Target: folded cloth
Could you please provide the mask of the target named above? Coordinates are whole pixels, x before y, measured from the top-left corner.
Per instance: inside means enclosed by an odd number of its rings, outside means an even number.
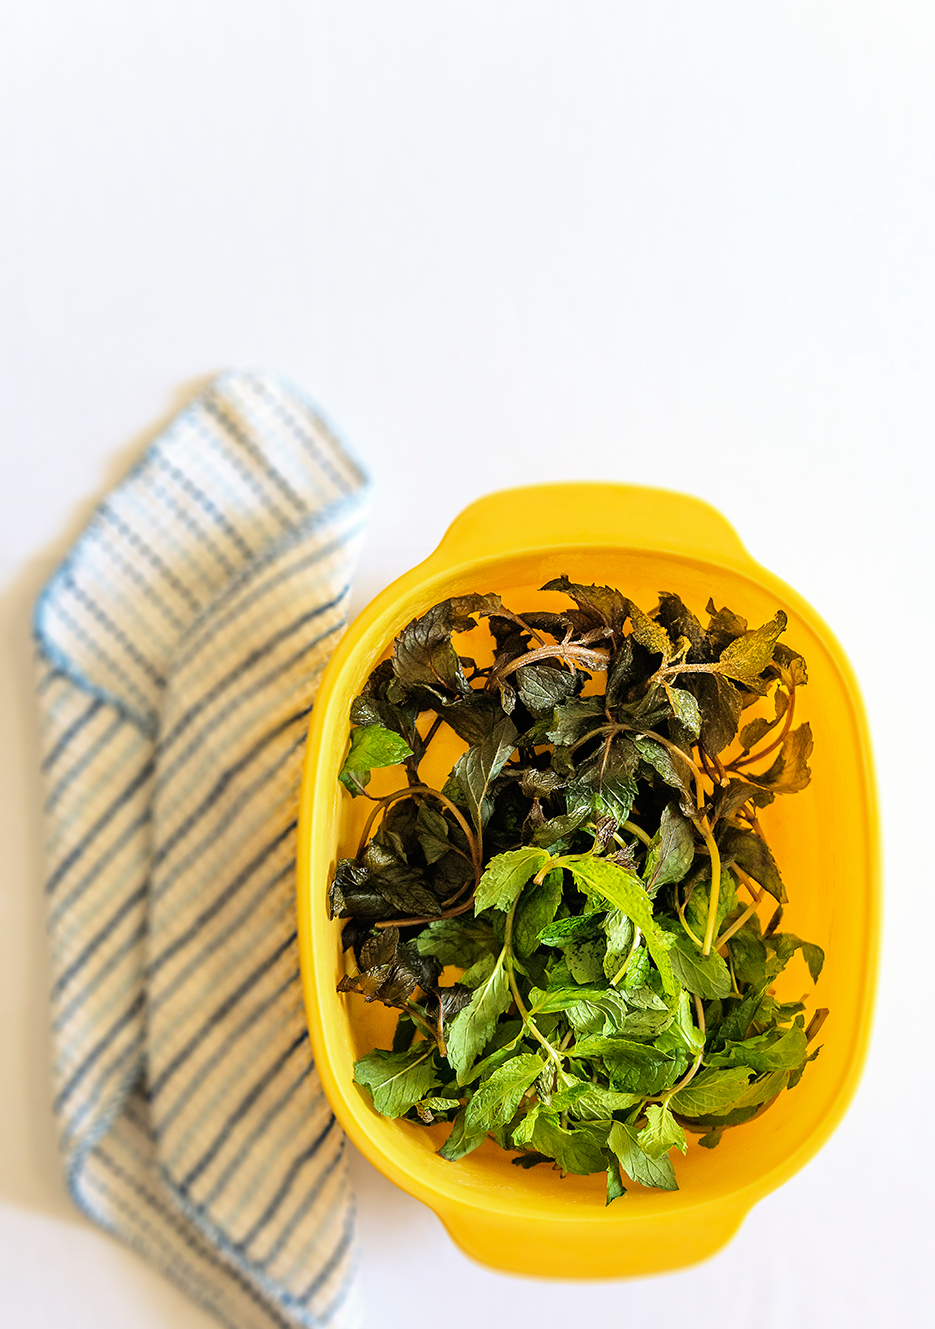
[[[70,1191],[89,1217],[140,1251],[225,1324],[241,1329],[326,1325],[344,1329],[357,1321],[353,1260],[353,1204],[345,1168],[345,1140],[324,1098],[308,1044],[298,968],[293,890],[297,795],[304,738],[320,674],[345,625],[350,581],[366,512],[367,480],[305,398],[271,376],[233,373],[220,377],[169,426],[95,515],[38,600],[36,618],[46,800],[48,918],[53,957],[54,1102]]]

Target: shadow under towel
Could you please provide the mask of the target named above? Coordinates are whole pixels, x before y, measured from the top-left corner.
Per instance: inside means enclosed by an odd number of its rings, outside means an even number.
[[[90,1218],[140,1251],[231,1329],[350,1328],[357,1320],[353,1264],[353,1211],[341,1132],[323,1096],[308,1042],[298,967],[294,906],[296,815],[303,744],[320,675],[345,625],[349,590],[366,508],[367,479],[303,396],[270,376],[233,373],[220,377],[173,422],[97,512],[42,594],[36,612],[46,803],[48,921],[53,955],[54,1105],[71,1193]]]

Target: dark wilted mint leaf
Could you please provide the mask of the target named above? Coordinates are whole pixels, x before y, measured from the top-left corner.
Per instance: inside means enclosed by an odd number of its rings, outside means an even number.
[[[674,653],[673,643],[664,627],[648,616],[631,601],[627,601],[634,640],[651,653],[661,655],[663,665],[669,662]]]
[[[492,809],[490,787],[493,781],[499,774],[516,747],[517,731],[509,717],[504,716],[494,726],[489,735],[481,744],[469,748],[456,763],[453,772],[477,826],[482,825],[488,818]]]
[[[773,763],[763,775],[757,775],[745,770],[745,779],[759,789],[775,794],[787,794],[801,791],[808,785],[811,773],[807,763],[813,748],[813,743],[810,725],[805,723],[787,734]]]
[[[443,700],[470,691],[459,658],[451,641],[452,633],[468,631],[476,625],[471,615],[496,613],[501,604],[497,595],[466,595],[446,600],[432,607],[423,616],[412,621],[398,636],[394,647],[393,668],[397,680],[404,688],[425,687]]]
[[[719,847],[722,863],[725,867],[735,863],[747,873],[757,884],[765,889],[781,903],[785,903],[788,898],[774,858],[765,841],[753,832],[734,827],[728,827],[719,838]]]
[[[580,675],[544,664],[520,667],[516,672],[516,683],[520,699],[533,716],[538,718],[549,717],[556,706],[563,704],[576,695],[580,687]]]
[[[670,802],[663,811],[660,821],[660,826],[647,853],[643,876],[647,892],[653,896],[662,885],[680,882],[685,876],[694,858],[694,841],[690,824],[674,804]]]
[[[743,700],[739,691],[727,678],[716,674],[698,674],[691,677],[691,687],[697,698],[701,715],[701,741],[708,752],[718,754],[728,747],[736,736],[743,705]]]
[[[611,587],[571,583],[567,575],[563,575],[546,583],[541,589],[545,591],[561,591],[574,600],[580,610],[596,624],[602,624],[614,631],[621,632],[629,609],[629,603],[619,591]]]

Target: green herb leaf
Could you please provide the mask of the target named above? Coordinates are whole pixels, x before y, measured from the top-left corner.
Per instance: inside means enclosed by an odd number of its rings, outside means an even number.
[[[523,1096],[542,1071],[544,1065],[542,1058],[533,1054],[520,1054],[509,1059],[480,1084],[473,1094],[466,1111],[466,1129],[470,1132],[481,1130],[488,1131],[507,1124],[513,1117]]]
[[[445,1142],[437,1151],[440,1156],[451,1162],[456,1162],[480,1146],[486,1138],[486,1131],[482,1130],[471,1132],[466,1127],[466,1110],[462,1109],[455,1117],[450,1134]]]
[[[393,1118],[401,1117],[426,1095],[428,1089],[439,1082],[433,1061],[434,1046],[421,1042],[405,1053],[394,1053],[377,1049],[357,1061],[354,1066],[354,1081],[370,1090],[375,1109],[383,1115]]]
[[[646,1154],[640,1146],[638,1133],[633,1126],[614,1121],[608,1136],[608,1144],[618,1161],[621,1169],[628,1177],[639,1185],[669,1190],[679,1189],[672,1163],[666,1153],[657,1158]]]
[[[526,883],[549,861],[549,854],[544,850],[531,846],[501,853],[491,859],[480,880],[475,895],[475,912],[479,913],[494,906],[504,912],[512,907]]]
[[[486,955],[494,956],[499,949],[490,922],[463,915],[455,918],[437,920],[426,926],[416,938],[416,947],[422,956],[435,956],[444,965],[456,965],[466,969]]]
[[[653,959],[660,973],[665,990],[674,993],[675,985],[668,953],[668,940],[653,919],[651,902],[642,883],[632,874],[605,859],[587,855],[565,859],[563,863],[571,872],[577,885],[588,895],[600,897],[625,914],[641,929]]]
[[[670,1107],[679,1114],[690,1117],[705,1117],[722,1113],[731,1109],[747,1088],[750,1072],[745,1066],[721,1070],[710,1069],[700,1072],[681,1090],[671,1096],[668,1101]]]
[[[647,1125],[639,1132],[638,1143],[643,1152],[653,1159],[658,1159],[669,1152],[672,1147],[678,1147],[684,1155],[687,1148],[687,1142],[684,1130],[674,1118],[667,1103],[648,1105],[646,1109]]]
[[[539,943],[540,933],[552,922],[562,899],[562,874],[560,870],[549,871],[542,882],[527,887],[523,892],[514,921],[514,947],[520,957],[531,956]]]
[[[562,1172],[583,1175],[604,1170],[606,1166],[605,1155],[601,1140],[601,1131],[588,1126],[571,1129],[564,1129],[551,1117],[540,1114],[536,1118],[531,1142],[535,1149],[554,1159]],[[606,1141],[606,1127],[604,1137]]]
[[[481,744],[469,748],[455,764],[453,773],[463,793],[477,827],[486,822],[492,810],[492,800],[489,795],[490,785],[498,775],[516,747],[517,731],[509,717],[503,716],[493,728],[489,736]]]
[[[473,1063],[483,1051],[490,1039],[500,1015],[507,1010],[511,1002],[509,983],[503,964],[504,958],[502,952],[488,975],[475,990],[469,1005],[457,1014],[449,1027],[447,1045],[448,1059],[456,1071],[461,1082]]]
[[[730,992],[732,984],[729,970],[723,958],[714,950],[705,958],[688,936],[674,934],[674,944],[669,954],[672,970],[679,983],[689,991],[705,999],[724,997]]]
[[[353,796],[357,796],[368,783],[372,769],[397,765],[414,752],[399,734],[378,724],[371,724],[352,728],[350,748],[338,778]]]

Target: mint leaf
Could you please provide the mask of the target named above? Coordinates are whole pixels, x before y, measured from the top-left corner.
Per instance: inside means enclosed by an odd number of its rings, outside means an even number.
[[[628,1177],[639,1185],[675,1191],[678,1185],[672,1163],[666,1153],[657,1158],[646,1154],[640,1146],[638,1134],[633,1126],[614,1121],[608,1136],[608,1145],[618,1160],[620,1168]]]
[[[718,845],[724,868],[735,862],[741,868],[780,903],[786,902],[788,897],[772,853],[764,840],[753,832],[729,826],[720,837]]]
[[[604,1131],[587,1126],[574,1129],[564,1129],[552,1118],[541,1114],[536,1117],[531,1142],[535,1149],[554,1159],[563,1173],[582,1175],[604,1170],[606,1166],[605,1155],[601,1139],[602,1133],[606,1141],[606,1126]]]
[[[747,1088],[750,1073],[745,1066],[722,1070],[712,1069],[701,1071],[681,1090],[668,1099],[670,1107],[681,1115],[691,1117],[705,1117],[726,1112],[735,1106]]]
[[[464,916],[434,921],[423,928],[415,940],[419,955],[436,957],[443,965],[456,965],[466,969],[487,955],[494,956],[499,949],[490,923],[485,920]]]
[[[451,850],[452,844],[449,838],[449,828],[444,816],[427,800],[423,800],[416,819],[416,833],[427,863],[431,865]]]
[[[691,692],[664,684],[666,695],[672,708],[674,716],[685,728],[692,738],[697,739],[700,733],[701,723],[701,715],[697,700]]]
[[[602,924],[606,939],[606,950],[603,963],[605,977],[610,981],[617,975],[631,951],[634,935],[634,927],[628,916],[619,910],[611,910],[606,915]]]
[[[370,1091],[376,1110],[383,1115],[396,1118],[404,1114],[426,1095],[428,1089],[439,1082],[433,1061],[434,1046],[421,1042],[408,1052],[394,1053],[377,1049],[354,1063],[354,1077],[356,1082]]]
[[[506,912],[512,907],[524,886],[549,860],[549,854],[544,850],[530,846],[501,853],[491,859],[480,880],[475,893],[475,913],[480,913],[492,906]]]
[[[694,842],[690,823],[678,810],[674,804],[670,802],[663,811],[659,829],[653,839],[647,854],[643,874],[643,879],[647,892],[652,896],[662,885],[680,882],[684,878],[694,858]]]
[[[527,887],[523,893],[515,916],[513,937],[515,950],[522,957],[529,956],[536,950],[541,932],[552,922],[562,899],[562,874],[560,870],[554,870],[549,872],[541,882]]]
[[[489,735],[481,744],[469,748],[455,763],[453,773],[478,828],[486,822],[492,810],[492,800],[489,795],[490,785],[503,768],[515,748],[518,735],[516,728],[508,716],[504,715],[494,726]]]
[[[643,885],[635,875],[605,859],[588,855],[565,859],[563,865],[570,870],[578,887],[590,896],[599,896],[628,916],[641,931],[667,991],[674,993],[675,987],[668,951],[668,940],[653,919],[651,902]]]
[[[559,669],[548,665],[521,666],[516,672],[516,683],[520,699],[535,718],[550,718],[555,707],[564,703],[575,695],[580,685],[580,676],[563,669]]]
[[[369,782],[372,769],[393,766],[413,755],[413,751],[399,734],[378,724],[372,724],[352,728],[350,748],[338,777],[340,781],[355,798]]]
[[[748,685],[755,683],[759,676],[772,660],[774,647],[779,636],[786,629],[787,615],[781,609],[770,622],[731,641],[722,651],[717,664],[717,672]]]
[[[455,1117],[450,1134],[444,1143],[437,1152],[440,1156],[451,1162],[456,1162],[480,1146],[486,1138],[486,1131],[482,1130],[472,1132],[467,1129],[466,1122],[466,1110],[462,1109]]]
[[[471,615],[496,613],[500,606],[499,596],[471,594],[445,600],[434,606],[402,630],[395,642],[392,666],[398,684],[405,689],[421,686],[444,701],[471,691],[451,641],[451,633],[468,631],[476,625]]]
[[[481,1130],[488,1131],[507,1124],[513,1117],[523,1096],[542,1071],[544,1064],[542,1058],[534,1054],[520,1054],[507,1061],[491,1074],[475,1091],[466,1110],[466,1128],[470,1133]]]
[[[691,992],[705,999],[722,998],[727,996],[732,986],[730,972],[724,959],[714,950],[705,958],[688,936],[673,934],[674,940],[669,956],[673,973],[680,984]]]
[[[678,1147],[684,1155],[688,1146],[684,1130],[674,1119],[667,1103],[648,1105],[646,1109],[647,1125],[639,1132],[638,1143],[643,1152],[653,1159],[658,1159],[669,1152],[672,1147]]]
[[[639,644],[652,653],[661,655],[663,664],[667,664],[674,653],[673,644],[666,629],[649,617],[630,600],[627,603],[633,637]]]
[[[502,952],[487,977],[483,979],[475,990],[469,1005],[459,1012],[449,1026],[447,1043],[448,1059],[456,1071],[460,1082],[489,1041],[500,1015],[507,1010],[511,1002],[509,983],[504,967],[504,956]]]
[[[614,1159],[607,1165],[607,1183],[605,1205],[609,1205],[616,1199],[623,1197],[626,1193],[626,1189],[622,1183],[618,1161]]]

